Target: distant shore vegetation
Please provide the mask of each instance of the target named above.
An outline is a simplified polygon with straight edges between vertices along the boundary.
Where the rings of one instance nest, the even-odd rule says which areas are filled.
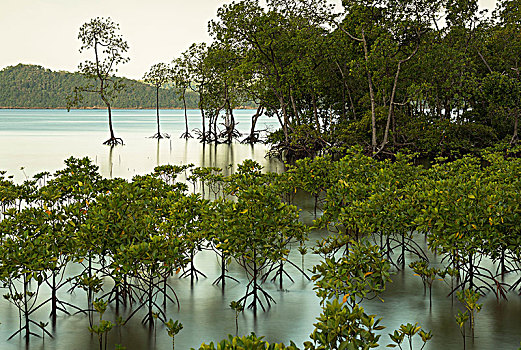
[[[7,67],[0,71],[0,108],[41,109],[67,109],[67,97],[75,87],[85,83],[86,79],[81,74],[62,71],[54,71],[38,65],[17,64],[19,65]],[[125,78],[121,78],[126,87],[117,97],[114,102],[114,109],[156,109],[155,88],[140,81]],[[162,109],[180,109],[184,106],[176,93],[173,89],[165,88],[160,90]],[[103,102],[96,94],[86,95],[77,108],[94,109],[105,109]],[[198,108],[199,97],[197,93],[186,92],[187,108]]]

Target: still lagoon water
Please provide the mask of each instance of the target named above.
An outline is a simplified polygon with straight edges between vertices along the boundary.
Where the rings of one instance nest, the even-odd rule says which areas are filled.
[[[148,138],[156,132],[155,110],[114,110],[114,125],[116,136],[123,138],[125,145],[112,148],[101,145],[108,136],[105,110],[76,110],[68,113],[64,110],[0,110],[0,170],[5,170],[19,182],[42,171],[53,171],[63,167],[63,160],[71,156],[80,157],[88,156],[98,165],[103,176],[131,179],[134,175],[150,173],[155,166],[163,164],[194,164],[198,166],[218,166],[229,172],[245,159],[254,159],[263,165],[266,171],[284,171],[281,161],[266,158],[267,147],[263,145],[203,145],[194,139],[185,140],[178,138],[184,130],[183,110],[167,110],[161,112],[161,129],[172,138],[159,140]],[[235,315],[228,304],[243,295],[247,280],[240,268],[232,264],[229,271],[240,283],[229,281],[224,289],[211,285],[220,272],[218,261],[212,252],[203,251],[196,256],[195,265],[208,276],[191,285],[189,279],[172,279],[171,283],[180,298],[180,310],[174,305],[168,305],[166,315],[183,323],[184,328],[176,337],[176,349],[197,348],[202,342],[217,341],[235,332]],[[463,343],[454,316],[461,307],[447,295],[450,289],[444,282],[435,283],[433,290],[433,307],[429,307],[428,295],[424,295],[422,281],[408,269],[396,273],[383,297],[384,301],[372,301],[364,305],[367,312],[383,318],[381,322],[387,328],[381,332],[381,348],[390,343],[387,334],[406,322],[419,323],[424,329],[433,331],[434,337],[424,349],[437,350],[463,349]],[[291,339],[300,346],[309,338],[315,319],[320,313],[319,301],[313,290],[313,284],[295,272],[295,283],[285,279],[282,291],[274,284],[267,283],[265,287],[277,302],[266,312],[259,312],[256,316],[248,309],[239,316],[239,334],[248,334],[253,331],[270,341],[288,343]],[[521,302],[517,293],[511,292],[508,301],[497,302],[493,296],[483,297],[484,309],[477,315],[475,337],[467,339],[467,349],[479,350],[502,349],[518,349],[521,339]],[[88,320],[83,316],[69,316],[61,314],[58,318],[53,339],[32,339],[28,349],[98,349],[97,339],[88,332]],[[140,324],[141,314],[136,316],[125,326],[110,332],[108,349],[113,349],[117,343],[130,350],[149,349],[171,349],[171,341],[164,326],[160,325],[152,330]],[[26,349],[25,340],[18,336],[7,342],[8,336],[17,329],[18,314],[15,308],[5,300],[0,300],[0,350]],[[313,201],[304,194],[299,193],[296,200],[302,210],[301,217],[304,222],[311,223],[313,219]],[[247,134],[254,111],[243,110],[235,112],[239,130]],[[200,127],[200,112],[192,109],[189,113],[189,129]],[[266,118],[259,120],[259,128],[277,128],[277,120]],[[303,263],[306,270],[319,262],[318,256],[306,255]],[[64,292],[61,296],[64,301],[84,299],[84,294],[70,295]],[[44,322],[48,321],[48,310],[41,309],[35,318]],[[300,265],[302,256],[295,249],[290,258]],[[313,232],[310,237],[310,245],[322,236],[324,232]],[[109,308],[105,317],[114,320],[115,311]],[[441,264],[435,257],[431,256],[432,265]],[[48,291],[44,289],[42,299],[48,296]]]
[[[161,131],[171,135],[170,139],[159,140],[148,138],[156,132],[155,110],[113,110],[113,122],[116,136],[123,138],[125,146],[111,148],[101,144],[109,137],[107,119],[107,112],[103,110],[31,110],[0,110],[0,169],[6,170],[19,181],[44,170],[53,171],[63,166],[63,160],[71,156],[80,157],[88,156],[99,166],[101,174],[106,177],[120,177],[131,179],[133,175],[151,172],[159,164],[185,164],[192,163],[198,166],[211,165],[225,168],[230,164],[237,164],[248,158],[256,159],[269,171],[281,170],[281,163],[264,157],[268,148],[262,145],[251,146],[241,144],[204,146],[194,138],[186,140],[179,138],[185,129],[183,110],[169,110],[161,111]],[[235,111],[239,131],[247,136],[251,123],[251,116],[256,111],[246,110]],[[200,111],[196,110],[188,110],[189,130],[201,127]],[[258,125],[260,129],[276,128],[275,120],[264,117],[259,120]]]

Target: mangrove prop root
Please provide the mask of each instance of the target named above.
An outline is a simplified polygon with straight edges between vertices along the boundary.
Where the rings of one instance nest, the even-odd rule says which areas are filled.
[[[124,144],[122,138],[112,137],[104,142],[103,143],[104,145],[115,146],[120,144],[122,145]]]

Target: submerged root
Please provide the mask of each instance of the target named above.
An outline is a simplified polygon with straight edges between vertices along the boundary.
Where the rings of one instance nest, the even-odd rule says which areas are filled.
[[[254,144],[260,141],[260,134],[259,132],[255,132],[251,134],[243,140],[242,139],[241,143],[247,143]]]
[[[242,136],[242,134],[237,131],[234,127],[230,126],[229,125],[226,129],[219,134],[218,138],[224,139],[223,143],[231,143],[233,139],[236,139]]]
[[[183,133],[180,137],[181,138],[186,138],[184,139],[193,138],[193,136],[188,132]]]
[[[124,144],[122,138],[112,137],[104,142],[103,143],[104,145],[115,146],[119,144],[123,145]]]
[[[155,133],[155,134],[149,137],[150,138],[160,139],[165,138],[169,139],[170,137],[170,135],[166,133]]]

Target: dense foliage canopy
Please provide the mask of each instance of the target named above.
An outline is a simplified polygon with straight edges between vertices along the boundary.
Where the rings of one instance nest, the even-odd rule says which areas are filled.
[[[269,136],[275,152],[300,157],[314,155],[320,152],[336,152],[341,148],[360,145],[369,153],[386,156],[407,148],[431,157],[438,155],[456,157],[499,143],[516,143],[518,139],[518,121],[520,97],[519,61],[521,40],[519,1],[499,0],[495,11],[487,14],[479,9],[477,0],[423,1],[391,0],[343,0],[341,11],[335,10],[325,1],[298,0],[276,1],[241,0],[222,6],[208,27],[213,40],[209,45],[194,46],[183,55],[197,54],[197,64],[190,69],[193,81],[197,81],[201,107],[208,120],[207,140],[232,138],[234,126],[233,109],[245,100],[254,100],[260,109],[252,118],[252,131],[246,141],[256,141],[254,126],[260,112],[279,119],[280,129]],[[222,114],[225,129],[215,133],[216,123],[214,117]]]

